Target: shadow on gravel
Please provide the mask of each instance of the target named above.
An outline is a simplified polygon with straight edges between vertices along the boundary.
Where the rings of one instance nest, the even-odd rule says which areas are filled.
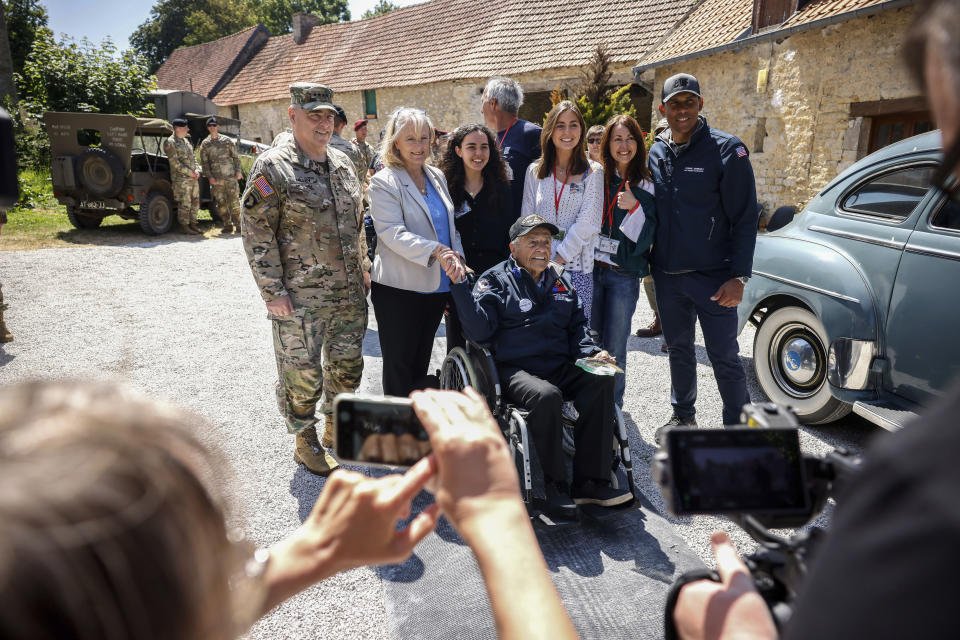
[[[368,327],[365,333],[362,345],[362,355],[372,357],[382,357],[381,347],[379,341],[379,334],[377,330],[371,329]],[[370,313],[373,313],[371,308]]]
[[[3,347],[0,347],[0,366],[3,366],[12,361],[15,357],[14,355],[7,353]]]
[[[204,233],[204,237],[193,235],[178,234],[172,231],[160,236],[147,235],[141,228],[138,222],[132,221],[125,224],[115,224],[92,229],[71,229],[67,231],[61,231],[56,234],[57,239],[64,242],[77,245],[120,246],[133,246],[146,248],[177,243],[188,242],[192,243],[221,238],[218,231],[219,226],[208,220],[201,220],[197,224]],[[239,237],[239,233],[223,236],[224,239]]]

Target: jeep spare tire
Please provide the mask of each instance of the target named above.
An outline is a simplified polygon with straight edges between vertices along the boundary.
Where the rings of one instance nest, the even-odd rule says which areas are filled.
[[[150,192],[139,211],[139,220],[142,230],[146,233],[152,235],[164,234],[170,230],[174,221],[174,208],[171,200],[165,193],[158,191]]]
[[[123,186],[125,172],[121,160],[112,152],[108,149],[100,147],[91,147],[80,155],[77,162],[80,181],[84,188],[92,194],[101,198],[109,198],[117,195]]]

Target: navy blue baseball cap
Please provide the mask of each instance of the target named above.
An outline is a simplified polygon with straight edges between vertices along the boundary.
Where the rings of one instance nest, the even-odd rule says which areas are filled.
[[[693,75],[681,73],[670,77],[664,82],[661,96],[661,102],[665,103],[675,95],[685,92],[691,93],[702,99],[698,80]]]
[[[180,118],[176,118],[171,121],[171,124],[175,127],[184,127],[188,126],[188,123],[186,119]]]

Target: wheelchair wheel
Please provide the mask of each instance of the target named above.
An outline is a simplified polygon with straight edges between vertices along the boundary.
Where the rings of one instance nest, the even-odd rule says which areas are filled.
[[[447,355],[442,364],[440,377],[441,389],[461,391],[468,385],[477,389],[479,382],[477,375],[468,355],[462,348],[456,347]]]

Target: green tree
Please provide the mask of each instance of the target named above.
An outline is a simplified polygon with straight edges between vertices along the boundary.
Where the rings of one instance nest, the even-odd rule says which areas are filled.
[[[380,0],[373,8],[366,11],[362,14],[361,18],[364,19],[386,14],[400,8],[400,7],[387,0]]]
[[[150,18],[138,27],[130,37],[130,46],[147,60],[150,73],[155,73],[159,67],[176,48],[182,45],[188,33],[187,18],[194,12],[206,10],[208,3],[203,0],[160,0],[151,10]]]
[[[347,0],[248,0],[257,16],[260,23],[267,27],[271,34],[276,35],[288,33],[292,31],[292,17],[294,13],[310,13],[319,17],[321,24],[351,20]]]
[[[257,17],[248,0],[208,0],[208,6],[194,9],[186,17],[187,33],[183,41],[183,46],[190,46],[207,42],[227,36],[257,24]]]
[[[36,0],[3,0],[4,9],[13,64],[15,73],[21,71],[36,38],[38,30],[47,26],[48,22],[48,16],[45,8]]]
[[[155,78],[147,73],[146,63],[135,53],[128,50],[117,56],[117,50],[109,38],[97,47],[84,38],[79,44],[66,36],[57,44],[50,29],[39,29],[33,48],[16,80],[21,99],[29,111],[39,115],[45,110],[64,111],[82,111],[116,113],[139,113],[145,110],[145,93],[155,88]]]
[[[625,85],[601,98],[598,103],[591,102],[587,96],[581,96],[577,98],[576,103],[582,114],[587,128],[596,125],[604,125],[614,115],[628,115],[637,118],[637,111],[630,98],[630,85]]]

